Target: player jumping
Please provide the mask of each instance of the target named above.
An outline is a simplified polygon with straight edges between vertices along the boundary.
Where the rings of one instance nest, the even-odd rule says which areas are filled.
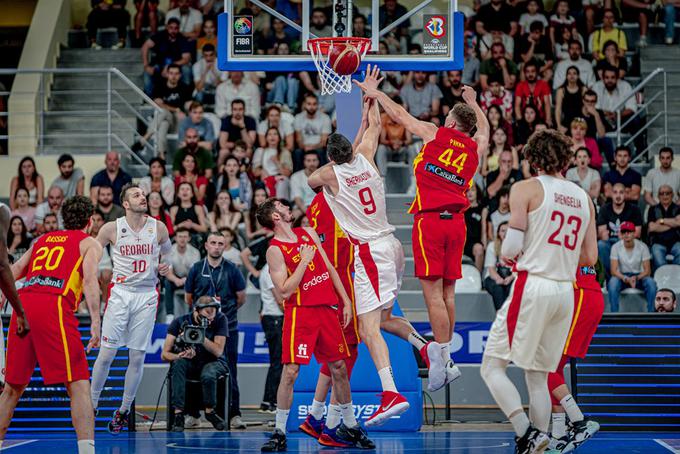
[[[2,289],[16,311],[12,316],[8,340],[6,385],[0,399],[0,440],[4,438],[19,399],[30,382],[37,362],[40,366],[41,374],[46,385],[64,383],[70,400],[72,421],[78,438],[78,453],[83,454],[94,454],[94,414],[90,396],[89,369],[78,326],[78,321],[74,314],[83,292],[91,318],[90,337],[86,352],[99,346],[100,326],[99,304],[100,296],[97,275],[102,248],[86,231],[90,224],[94,208],[90,198],[75,196],[65,201],[61,211],[65,229],[43,234],[12,267],[15,280],[25,277],[25,284],[19,292],[33,330],[29,332],[21,310],[21,305],[15,306],[16,293],[6,286],[9,268],[1,267]],[[0,246],[0,263],[7,257],[5,248]]]
[[[376,88],[379,83],[377,66],[372,71],[369,65],[366,79],[361,83],[355,81],[368,97],[376,99],[392,119],[423,140],[424,144],[413,163],[416,186],[416,197],[408,212],[415,215],[412,238],[415,272],[421,283],[435,342],[430,348],[439,348],[445,369],[437,367],[430,372],[428,386],[429,391],[435,391],[460,375],[459,369],[453,365],[449,346],[452,338],[455,322],[455,282],[462,277],[462,258],[465,245],[466,231],[464,212],[470,206],[466,193],[471,186],[481,158],[487,151],[489,139],[489,123],[483,111],[476,102],[476,94],[473,88],[464,85],[462,95],[466,103],[455,104],[447,116],[443,127],[439,127],[428,121],[423,121],[411,115],[400,105]],[[476,125],[477,131],[473,138],[468,136]]]
[[[574,304],[573,282],[578,264],[593,265],[597,259],[594,208],[587,193],[575,184],[564,179],[560,172],[567,167],[572,156],[570,139],[557,131],[543,130],[531,136],[524,150],[527,161],[539,176],[516,183],[512,187],[510,197],[511,216],[508,231],[501,250],[502,259],[508,263],[516,263],[517,276],[509,298],[498,312],[489,334],[481,368],[481,374],[493,397],[512,424],[516,434],[516,453],[542,453],[551,441],[546,433],[549,427],[551,408],[547,380],[547,374],[557,368],[570,328]],[[507,375],[506,368],[510,361],[525,371],[525,377],[530,400],[531,423],[524,411],[518,391]]]
[[[103,319],[101,348],[93,368],[92,387],[92,402],[96,410],[112,363],[119,348],[127,346],[129,351],[129,363],[126,372],[122,405],[114,413],[108,426],[110,433],[117,434],[127,425],[130,408],[142,378],[146,349],[153,331],[159,296],[157,291],[158,273],[165,274],[168,270],[167,264],[159,264],[159,254],[168,254],[171,250],[171,244],[166,226],[147,215],[147,202],[143,191],[137,184],[129,183],[121,189],[121,201],[126,215],[101,227],[97,240],[104,247],[110,244],[113,264],[113,277]]]

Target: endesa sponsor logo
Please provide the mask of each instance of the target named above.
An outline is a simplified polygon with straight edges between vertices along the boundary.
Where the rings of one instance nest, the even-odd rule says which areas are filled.
[[[304,283],[302,287],[303,290],[307,290],[312,287],[321,283],[329,279],[330,277],[329,272],[325,272],[325,273],[316,276],[310,280]]]

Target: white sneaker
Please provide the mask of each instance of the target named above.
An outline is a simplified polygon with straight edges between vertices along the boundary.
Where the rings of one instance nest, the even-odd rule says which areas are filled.
[[[460,369],[454,364],[452,360],[449,360],[446,364],[445,368],[446,374],[446,378],[445,385],[449,384],[458,378],[462,375]]]
[[[665,44],[668,45],[672,45],[674,41],[674,38],[672,37],[666,37],[665,40]]]
[[[185,418],[184,428],[197,428],[201,426],[201,424],[200,417],[196,418],[192,416],[187,415]]]
[[[447,375],[446,376],[445,366],[441,352],[441,344],[434,342],[430,342],[427,346],[427,354],[429,359],[428,384],[428,391],[433,392],[442,388],[445,384]]]
[[[119,41],[110,48],[113,50],[117,50],[125,47],[125,43],[120,41]]]
[[[95,42],[94,41],[91,45],[91,48],[97,50],[101,50],[102,48],[102,46],[101,46]]]
[[[644,36],[640,36],[640,38],[637,44],[638,47],[641,48],[646,48],[648,44],[647,39],[647,37],[643,35]]]
[[[233,429],[246,429],[247,427],[245,423],[243,421],[240,416],[235,416],[231,418],[230,423],[230,428]]]
[[[172,323],[172,322],[174,319],[174,315],[172,314],[167,314],[165,319],[165,323],[168,324]]]

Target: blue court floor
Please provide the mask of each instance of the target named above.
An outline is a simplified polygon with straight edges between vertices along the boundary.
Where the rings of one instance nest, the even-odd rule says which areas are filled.
[[[240,453],[256,453],[267,436],[266,432],[219,433],[205,432],[189,432],[178,434],[158,431],[119,435],[115,437],[108,434],[97,434],[96,452],[110,454],[145,453],[207,453],[211,452]],[[407,453],[513,453],[513,434],[508,432],[422,432],[418,433],[375,433],[371,435],[377,446],[377,452],[394,454]],[[577,453],[680,453],[680,434],[642,433],[601,433],[579,449]],[[77,452],[75,437],[69,433],[59,434],[16,434],[8,438],[0,451],[12,454],[26,453],[37,454],[57,454]],[[289,435],[288,453],[314,453],[322,451],[351,452],[356,453],[368,451],[354,450],[321,449],[315,440],[298,433]]]

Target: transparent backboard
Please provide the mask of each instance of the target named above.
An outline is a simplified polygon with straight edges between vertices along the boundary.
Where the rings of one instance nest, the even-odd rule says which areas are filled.
[[[464,16],[456,10],[456,0],[226,0],[224,13],[218,16],[218,63],[221,70],[316,71],[307,48],[307,42],[310,38],[334,36],[355,36],[371,38],[371,49],[362,62],[361,71],[369,64],[378,64],[383,70],[414,70],[435,71],[463,69],[463,40]]]

